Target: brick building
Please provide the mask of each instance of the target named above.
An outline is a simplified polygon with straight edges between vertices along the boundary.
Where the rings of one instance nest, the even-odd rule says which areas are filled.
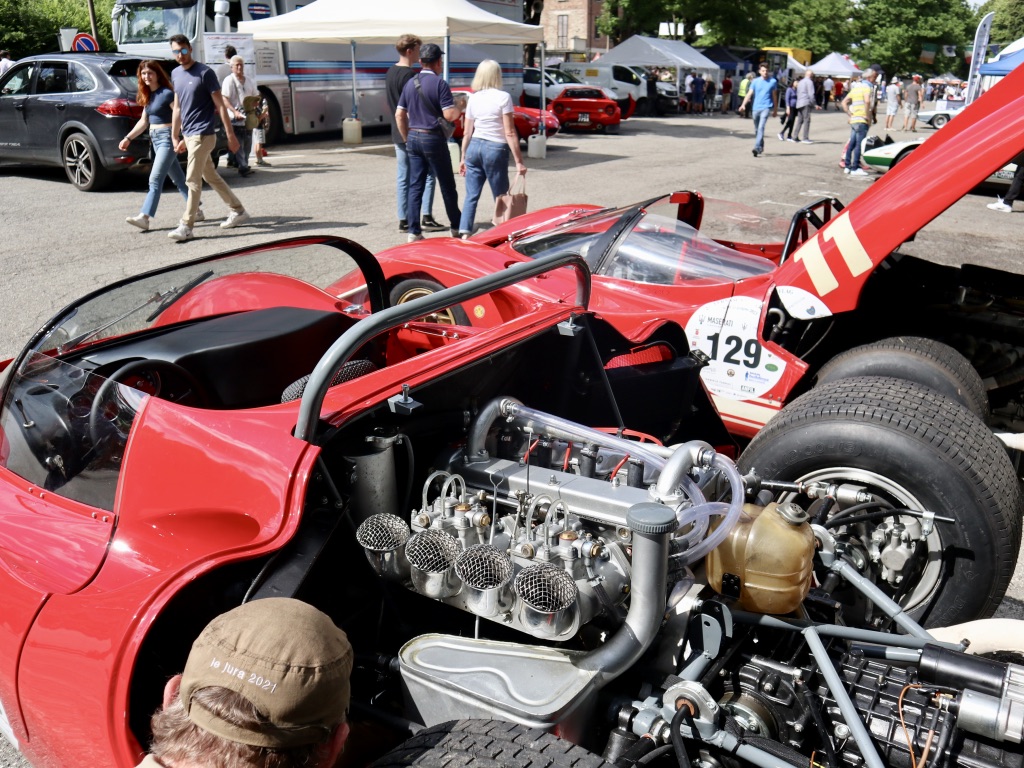
[[[613,47],[608,38],[597,34],[596,22],[602,11],[603,0],[544,0],[544,7],[541,16],[541,23],[544,29],[544,39],[548,56],[564,59],[589,60],[595,53],[600,53]]]

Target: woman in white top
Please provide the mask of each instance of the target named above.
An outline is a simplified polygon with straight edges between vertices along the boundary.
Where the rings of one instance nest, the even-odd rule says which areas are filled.
[[[466,108],[460,173],[465,176],[466,189],[459,230],[464,240],[472,233],[477,206],[485,181],[489,184],[495,199],[509,190],[508,163],[510,151],[519,174],[525,174],[527,169],[523,162],[513,118],[513,103],[508,93],[502,90],[502,76],[499,64],[493,60],[483,60],[478,67],[472,85],[473,90]]]
[[[258,97],[259,93],[254,80],[246,77],[244,71],[245,63],[241,56],[236,55],[230,59],[231,73],[225,77],[222,86],[222,93],[234,131],[239,141],[239,148],[236,154],[239,175],[246,176],[252,172],[248,160],[252,143],[252,131],[246,128],[245,97]]]

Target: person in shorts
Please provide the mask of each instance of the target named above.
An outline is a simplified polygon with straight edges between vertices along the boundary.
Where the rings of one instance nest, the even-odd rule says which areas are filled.
[[[921,102],[921,98],[923,90],[921,83],[921,75],[914,74],[912,77],[912,82],[905,87],[903,95],[905,115],[902,130],[916,132],[916,122]]]

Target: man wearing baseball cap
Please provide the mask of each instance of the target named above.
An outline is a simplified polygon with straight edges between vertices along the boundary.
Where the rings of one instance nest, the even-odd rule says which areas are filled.
[[[428,174],[432,174],[440,188],[452,235],[458,238],[461,215],[447,137],[443,130],[441,119],[452,122],[458,119],[461,112],[455,102],[448,84],[440,77],[443,65],[441,48],[432,42],[420,47],[421,71],[407,82],[399,99],[395,115],[395,121],[400,134],[405,140],[410,164],[406,212],[419,211]],[[412,242],[423,239],[421,224],[414,216],[408,222],[408,241]]]
[[[333,766],[349,733],[346,715],[349,703],[353,651],[346,636],[325,614],[303,602],[288,598],[268,598],[244,604],[212,620],[193,644],[183,673],[170,679],[164,689],[163,706],[152,718],[153,740],[149,754],[138,768],[213,768],[217,766]]]

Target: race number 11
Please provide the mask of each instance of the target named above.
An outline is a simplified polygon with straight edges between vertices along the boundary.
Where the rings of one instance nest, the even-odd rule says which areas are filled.
[[[844,212],[838,216],[826,230],[800,248],[794,257],[795,261],[803,263],[818,295],[822,297],[839,287],[839,282],[822,253],[819,237],[834,243],[851,274],[855,277],[871,269],[873,264],[854,230],[848,215]]]

